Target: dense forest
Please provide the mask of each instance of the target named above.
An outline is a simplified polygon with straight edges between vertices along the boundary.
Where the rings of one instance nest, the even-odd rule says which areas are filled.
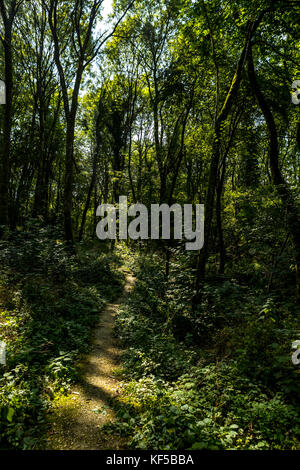
[[[291,347],[300,337],[300,118],[300,81],[299,2],[289,0],[0,0],[0,76],[5,103],[0,105],[0,337],[6,356],[0,365],[0,449],[85,449],[300,450],[299,356]],[[186,250],[186,240],[169,237],[99,240],[96,230],[100,219],[98,208],[102,203],[118,207],[120,196],[127,196],[128,204],[159,205],[204,205],[204,246],[199,250]]]

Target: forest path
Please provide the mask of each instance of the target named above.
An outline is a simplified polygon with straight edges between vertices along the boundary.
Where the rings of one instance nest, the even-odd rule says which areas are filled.
[[[126,272],[126,281],[123,294],[113,303],[108,304],[100,313],[99,322],[94,331],[93,346],[92,350],[82,365],[83,374],[80,384],[72,388],[70,396],[61,398],[57,400],[51,420],[51,427],[47,441],[46,449],[69,450],[91,450],[120,449],[124,443],[120,437],[106,434],[101,430],[102,426],[114,420],[114,411],[111,405],[112,399],[118,395],[119,380],[114,375],[114,371],[119,364],[121,351],[113,334],[114,318],[119,308],[134,285],[134,277]]]

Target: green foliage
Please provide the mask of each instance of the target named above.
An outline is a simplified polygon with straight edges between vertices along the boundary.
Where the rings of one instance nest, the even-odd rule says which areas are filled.
[[[22,449],[35,448],[40,445],[40,440],[45,429],[45,413],[49,408],[55,395],[67,391],[72,383],[78,376],[78,369],[76,363],[89,349],[91,331],[105,302],[110,300],[122,290],[122,276],[116,269],[116,260],[108,255],[98,256],[96,251],[90,254],[77,256],[71,255],[67,247],[61,240],[56,230],[52,228],[40,228],[37,224],[32,226],[30,232],[13,234],[10,240],[1,244],[1,280],[9,294],[5,300],[1,295],[1,302],[6,304],[1,316],[0,325],[0,337],[7,342],[7,366],[1,366],[2,376],[0,380],[0,433],[1,445]]]
[[[299,408],[288,405],[280,395],[270,397],[248,379],[241,376],[235,362],[231,362],[194,367],[187,373],[180,376],[177,381],[170,383],[154,377],[149,377],[130,382],[124,390],[122,404],[119,414],[122,419],[121,431],[130,437],[130,444],[133,448],[146,449],[157,448],[166,450],[171,449],[268,449],[297,448],[296,436],[299,436]],[[131,406],[131,412],[123,412]]]
[[[299,388],[299,372],[293,367],[290,357],[290,347],[295,317],[287,314],[286,308],[291,309],[292,305],[280,305],[273,297],[259,296],[233,279],[215,284],[207,282],[202,291],[202,302],[195,312],[184,297],[187,293],[182,290],[187,278],[177,269],[178,257],[173,266],[172,277],[168,282],[164,275],[158,256],[140,256],[135,288],[125,307],[117,316],[116,331],[126,349],[123,358],[123,376],[126,381],[117,404],[119,421],[114,425],[106,427],[109,432],[118,432],[127,437],[132,448],[145,449],[294,449],[299,448],[300,409],[298,404]],[[187,329],[178,334],[179,319],[184,314],[187,320],[179,323],[183,329],[192,324],[193,329]]]

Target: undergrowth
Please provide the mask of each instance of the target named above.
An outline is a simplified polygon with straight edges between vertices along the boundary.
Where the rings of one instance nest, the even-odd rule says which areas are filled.
[[[82,244],[77,245],[75,255],[62,241],[62,235],[55,229],[50,227],[42,228],[37,221],[31,221],[30,230],[11,234],[9,241],[1,241],[0,252],[0,339],[7,343],[7,365],[0,365],[0,448],[33,449],[43,447],[43,435],[47,425],[46,412],[50,409],[53,399],[59,394],[67,392],[71,384],[78,376],[77,362],[89,349],[91,332],[105,303],[116,297],[122,290],[123,278],[118,269],[118,257],[99,252],[99,245],[93,247]]]
[[[202,290],[202,299],[197,309],[193,309],[190,301],[192,294],[187,273],[182,267],[184,260],[178,261],[178,252],[167,280],[160,255],[141,255],[134,257],[127,252],[132,267],[136,270],[137,280],[133,291],[117,318],[116,333],[122,342],[125,352],[123,358],[123,391],[116,405],[118,410],[118,422],[106,427],[107,432],[119,432],[128,438],[130,448],[142,449],[299,449],[300,421],[299,390],[299,372],[291,362],[291,342],[300,318],[295,305],[288,297],[284,303],[272,295],[252,290],[234,278],[215,283],[207,281]]]

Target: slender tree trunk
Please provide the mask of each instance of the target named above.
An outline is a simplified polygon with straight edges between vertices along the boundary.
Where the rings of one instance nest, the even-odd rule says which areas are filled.
[[[61,175],[62,165],[61,160],[59,161],[58,172],[57,191],[55,203],[55,209],[54,220],[57,220],[57,215],[59,214],[61,201]]]
[[[97,144],[97,148],[94,150],[93,161],[92,177],[90,183],[88,192],[84,209],[82,216],[81,224],[78,237],[79,241],[81,241],[83,236],[84,228],[86,220],[86,216],[89,208],[94,187],[96,182],[97,168],[98,146]]]
[[[131,164],[132,146],[132,130],[130,127],[129,135],[129,139],[128,158],[128,173],[131,190],[134,203],[138,202],[137,201],[133,181],[131,169]],[[132,122],[131,125],[132,127]]]
[[[217,224],[219,239],[219,251],[220,255],[219,274],[224,274],[225,270],[225,265],[226,251],[225,247],[223,234],[222,215],[222,205],[221,203],[224,184],[225,174],[225,160],[224,160],[220,179],[217,186],[216,199],[216,212]]]
[[[73,172],[74,150],[75,122],[75,113],[70,113],[67,119],[66,143],[65,156],[65,164],[64,187],[64,225],[65,237],[67,241],[73,244],[74,242],[72,219],[72,205],[73,183]]]
[[[219,163],[221,151],[220,150],[220,146],[222,134],[222,125],[226,120],[232,108],[233,103],[239,89],[242,78],[242,74],[246,60],[251,39],[259,24],[265,12],[262,12],[256,22],[252,23],[249,23],[247,35],[243,49],[237,65],[236,71],[233,77],[230,87],[223,105],[216,119],[215,125],[215,129],[212,155],[209,174],[209,178],[207,194],[205,204],[205,218],[204,241],[204,245],[199,255],[196,278],[196,290],[199,291],[201,281],[205,276],[206,265],[208,257],[211,238],[215,196]]]
[[[94,196],[93,219],[93,231],[92,235],[95,236],[96,232],[97,222],[98,224],[97,211],[98,205],[100,205],[102,198],[102,194],[100,198],[99,199],[98,192],[98,191],[97,178],[94,187]]]
[[[6,103],[4,106],[3,140],[2,152],[0,152],[0,236],[3,232],[1,226],[8,226],[8,216],[9,212],[8,207],[8,195],[9,173],[9,168],[11,144],[12,111],[13,76],[12,55],[12,20],[7,18],[5,22],[4,53],[6,94]]]
[[[299,210],[292,194],[283,176],[279,167],[279,155],[278,136],[276,126],[272,112],[264,96],[261,91],[257,80],[253,62],[252,49],[250,48],[248,56],[248,73],[251,86],[266,123],[269,140],[269,149],[268,153],[271,172],[272,181],[286,209],[287,215],[287,223],[293,242],[295,250],[296,280],[297,292],[299,298],[300,280],[300,223]]]
[[[33,211],[33,217],[41,215],[45,221],[47,220],[48,210],[48,193],[49,171],[49,167],[48,156],[45,147],[45,108],[43,104],[42,100],[40,100],[39,119],[39,148],[40,156],[38,164],[38,170],[35,191],[35,195]]]

